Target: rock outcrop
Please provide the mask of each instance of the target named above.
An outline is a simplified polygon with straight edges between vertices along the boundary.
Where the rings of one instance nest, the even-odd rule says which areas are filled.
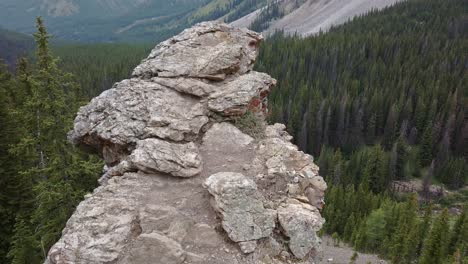
[[[320,214],[326,184],[320,176],[311,156],[298,150],[282,124],[267,126],[264,120],[267,109],[267,95],[277,82],[269,76],[252,70],[262,36],[252,31],[236,29],[219,22],[203,22],[158,45],[135,70],[132,78],[118,83],[80,109],[70,138],[74,143],[97,151],[106,162],[106,171],[100,181],[101,185],[80,204],[68,222],[59,241],[50,249],[46,263],[51,264],[75,263],[144,263],[167,264],[197,263],[210,264],[313,263],[313,259],[319,256],[320,240],[316,234],[324,222]],[[255,118],[256,122],[238,122],[247,116]],[[261,132],[248,135],[253,130]]]

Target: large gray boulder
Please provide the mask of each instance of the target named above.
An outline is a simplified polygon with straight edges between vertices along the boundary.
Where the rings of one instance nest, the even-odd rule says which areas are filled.
[[[74,129],[70,134],[71,139],[76,143],[95,147],[101,151],[107,164],[113,165],[118,162],[131,151],[132,147],[138,140],[154,137],[176,141],[181,141],[195,138],[199,134],[201,127],[208,122],[204,106],[196,99],[178,92],[174,90],[147,80],[135,79],[129,79],[116,84],[112,89],[106,91],[91,101],[88,105],[81,108],[75,121]]]
[[[213,205],[216,211],[221,215],[222,221],[222,226],[231,240],[235,242],[249,242],[243,244],[245,249],[241,246],[244,252],[249,253],[255,249],[255,240],[268,237],[272,234],[273,229],[275,226],[275,211],[264,207],[263,198],[257,189],[255,182],[247,177],[239,173],[227,172],[221,172],[210,176],[205,182],[204,185],[213,196],[214,200]]]
[[[243,115],[249,110],[255,110],[259,111],[266,107],[265,102],[266,96],[273,85],[277,82],[265,73],[252,72],[247,74],[243,75],[231,82],[227,83],[223,89],[211,94],[208,100],[208,108],[213,111],[226,115]]]
[[[313,263],[320,248],[320,240],[316,234],[323,223],[319,210],[322,206],[326,184],[318,174],[318,168],[313,162],[313,157],[301,151],[291,142],[292,138],[281,124],[266,126],[267,94],[275,85],[276,81],[266,74],[252,70],[262,36],[254,32],[233,28],[221,22],[203,22],[156,46],[149,56],[134,70],[132,78],[119,82],[79,110],[70,139],[76,144],[97,152],[104,158],[106,165],[99,187],[85,197],[68,221],[60,239],[49,251],[46,264],[95,264],[104,263],[127,264],[190,264],[258,264]]]
[[[278,213],[278,220],[286,236],[290,237],[289,247],[296,258],[303,259],[314,250],[319,250],[320,240],[316,234],[322,227],[324,221],[316,207],[310,205],[290,198],[286,203],[280,206],[277,211]]]
[[[243,74],[251,70],[254,64],[258,50],[258,46],[263,38],[260,34],[251,31],[234,28],[222,23],[214,22],[206,22],[185,30],[180,34],[161,43],[153,49],[147,59],[137,66],[133,73],[134,76],[146,77],[150,76],[169,77],[183,77],[204,78],[212,80],[223,80],[233,74]]]
[[[136,148],[128,158],[133,167],[147,173],[153,173],[158,172],[167,173],[173,176],[180,177],[191,177],[200,174],[202,170],[202,160],[197,146],[193,142],[185,143],[174,143],[154,138],[150,138],[144,140],[138,141]]]

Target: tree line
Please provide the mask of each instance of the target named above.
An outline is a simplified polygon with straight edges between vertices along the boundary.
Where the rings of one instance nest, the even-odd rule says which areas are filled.
[[[468,263],[468,207],[466,207],[458,217],[450,217],[446,208],[434,216],[432,205],[427,204],[420,214],[420,204],[415,194],[411,195],[406,202],[397,202],[385,193],[374,194],[365,183],[356,187],[352,185],[345,186],[341,185],[332,185],[327,191],[325,199],[326,204],[323,215],[327,220],[322,230],[350,244],[359,251],[376,253],[394,263],[445,264],[455,264]]]
[[[37,18],[37,32],[34,36],[37,46],[35,59],[32,63],[24,58],[19,61],[15,75],[10,74],[5,65],[0,66],[0,211],[0,263],[30,264],[43,262],[49,249],[60,236],[66,222],[84,195],[94,189],[103,164],[97,157],[82,152],[67,142],[67,132],[72,128],[73,118],[79,106],[87,100],[79,84],[72,75],[61,70],[57,63],[57,59],[50,53],[49,37],[41,18]]]
[[[374,11],[325,33],[304,39],[296,36],[286,36],[279,32],[263,44],[256,67],[278,79],[278,84],[269,97],[270,121],[285,123],[301,149],[318,157],[320,172],[331,186],[326,194],[326,204],[323,214],[327,221],[322,231],[351,244],[356,250],[377,253],[393,263],[468,263],[468,227],[465,208],[462,214],[454,220],[444,208],[435,213],[428,204],[422,209],[416,196],[408,197],[406,202],[399,202],[391,192],[392,181],[419,178],[423,181],[423,198],[431,182],[443,184],[450,189],[463,188],[468,183],[467,148],[468,123],[466,116],[466,100],[468,92],[468,53],[468,34],[464,29],[466,6],[462,0],[412,0],[403,2],[382,11]]]
[[[295,36],[285,36],[280,32],[265,42],[261,49],[256,69],[268,73],[278,79],[278,87],[271,92],[270,99],[270,121],[285,123],[301,149],[322,159],[321,170],[324,177],[332,176],[335,183],[350,183],[359,184],[364,177],[363,171],[355,166],[365,166],[370,160],[375,168],[368,168],[370,188],[376,192],[387,190],[392,180],[407,180],[417,177],[444,184],[449,188],[458,189],[467,183],[468,120],[466,116],[466,100],[468,92],[468,59],[467,55],[468,41],[465,21],[466,3],[462,0],[412,0],[402,2],[380,12],[374,11],[336,28],[327,33],[305,39]]]

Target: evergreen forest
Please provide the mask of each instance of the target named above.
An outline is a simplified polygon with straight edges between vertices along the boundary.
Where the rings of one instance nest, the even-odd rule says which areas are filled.
[[[376,253],[393,263],[450,264],[468,263],[468,119],[467,115],[468,95],[468,5],[466,0],[409,0],[381,11],[374,11],[324,33],[310,37],[286,36],[279,32],[267,39],[261,48],[255,70],[267,72],[279,81],[269,98],[269,121],[285,123],[299,148],[313,155],[329,187],[325,198],[326,205],[322,213],[327,221],[321,232],[350,245],[357,251]],[[1,63],[0,70],[0,226],[0,263],[29,264],[42,263],[49,249],[58,238],[67,220],[83,197],[97,186],[103,164],[98,157],[81,151],[68,142],[67,136],[78,108],[116,82],[129,76],[133,68],[147,55],[154,44],[72,44],[52,45],[42,19],[37,18],[36,52],[18,60],[14,70]],[[419,181],[423,188],[414,194],[399,194],[394,183]],[[446,199],[433,191],[434,187],[458,194],[456,199]],[[457,208],[459,213],[453,213],[448,208]]]

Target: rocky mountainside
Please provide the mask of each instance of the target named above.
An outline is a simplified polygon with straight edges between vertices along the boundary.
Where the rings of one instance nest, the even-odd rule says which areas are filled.
[[[403,0],[304,0],[300,1],[296,0],[278,0],[273,2],[267,7],[261,8],[233,22],[232,25],[238,27],[250,27],[254,25],[264,32],[264,34],[270,34],[280,30],[292,34],[297,33],[304,36],[312,35],[322,31],[328,31],[330,27],[342,24],[356,16],[364,14],[375,9],[381,9],[394,4]],[[271,12],[276,9],[280,11]]]
[[[34,32],[34,21],[37,16],[43,17],[49,30],[55,37],[66,40],[93,42],[112,42],[122,40],[150,40],[166,38],[180,31],[180,27],[186,26],[185,20],[188,14],[204,5],[208,0],[86,0],[1,0],[0,5],[0,25],[8,29],[28,34]],[[133,30],[125,31],[128,26]]]
[[[72,40],[90,42],[142,41],[149,42],[159,41],[169,38],[197,22],[218,19],[223,19],[231,21],[239,18],[265,4],[267,0],[1,0],[0,5],[0,25],[8,29],[28,34],[34,32],[34,20],[38,15],[44,18],[49,30],[55,37],[66,40]]]
[[[264,121],[267,94],[275,85],[276,81],[266,74],[252,71],[262,36],[252,31],[237,29],[220,22],[203,22],[156,46],[148,57],[134,71],[131,79],[121,81],[80,109],[70,139],[76,144],[99,152],[107,164],[99,187],[79,205],[64,229],[61,239],[50,249],[46,263],[154,263],[158,264],[193,263],[213,264],[218,263],[310,263],[320,255],[320,240],[316,233],[325,222],[320,213],[326,186],[311,156],[298,150],[281,124],[266,125]]]
[[[403,0],[169,0],[39,0],[1,0],[0,5],[0,25],[8,29],[24,33],[32,33],[34,29],[34,20],[36,16],[43,16],[50,32],[56,37],[67,40],[92,42],[145,41],[160,41],[168,38],[197,22],[211,20],[220,20],[231,23],[236,27],[246,27],[269,34],[277,30],[283,30],[289,33],[297,32],[303,35],[309,35],[328,30],[331,26],[342,24],[357,15],[363,14],[373,9],[380,9]]]

